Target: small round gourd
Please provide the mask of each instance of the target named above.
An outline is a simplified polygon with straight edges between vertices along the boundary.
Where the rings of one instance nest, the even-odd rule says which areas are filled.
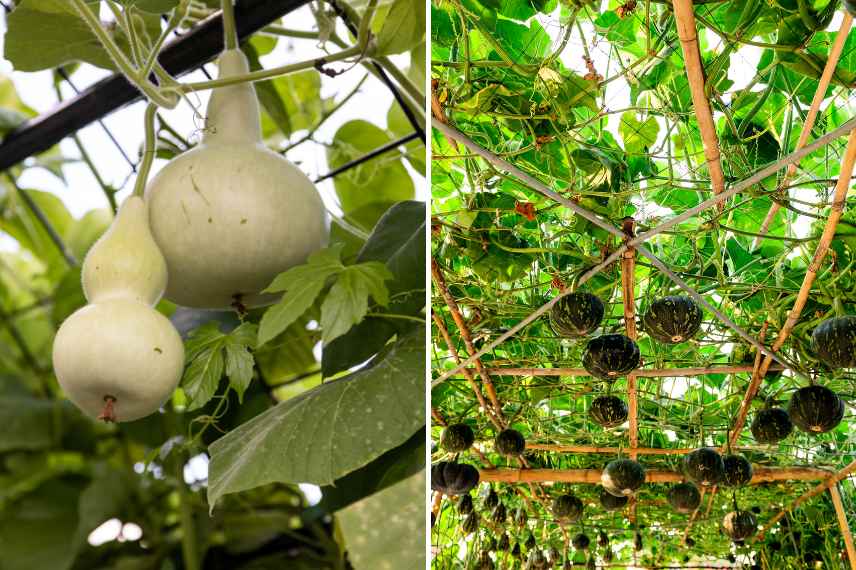
[[[753,468],[751,464],[743,455],[737,454],[728,454],[723,456],[724,474],[722,484],[731,487],[742,486],[748,484],[751,480],[753,476]]]
[[[585,550],[589,548],[591,542],[589,537],[584,533],[577,533],[572,539],[572,545],[575,550]]]
[[[559,299],[550,310],[550,324],[556,334],[568,338],[580,338],[588,335],[598,328],[603,318],[605,310],[602,301],[595,295],[585,292],[573,292]]]
[[[599,501],[602,508],[607,511],[620,511],[626,506],[629,500],[629,496],[622,495],[618,496],[609,492],[605,489],[601,489],[599,496]]]
[[[835,428],[843,418],[845,407],[844,403],[836,393],[826,387],[818,385],[812,385],[798,389],[793,395],[789,403],[787,412],[790,419],[800,430],[814,434],[828,432]]]
[[[495,490],[490,487],[488,491],[484,498],[483,504],[485,508],[490,509],[496,507],[499,503],[499,497]]]
[[[473,432],[469,425],[461,423],[452,424],[447,427],[441,432],[440,445],[443,449],[451,453],[457,453],[465,451],[471,447],[475,441],[475,437]]]
[[[176,304],[197,308],[220,309],[239,304],[249,308],[274,302],[276,297],[262,292],[280,272],[305,262],[310,254],[325,246],[328,234],[325,208],[314,185],[296,166],[280,155],[267,149],[262,142],[258,100],[251,82],[213,89],[207,108],[204,137],[201,144],[170,161],[149,183],[146,192],[152,233],[166,260],[169,275],[165,297]],[[220,77],[224,78],[249,73],[248,61],[239,48],[223,51],[219,61]]]
[[[553,501],[552,510],[554,516],[558,519],[570,522],[575,522],[581,518],[583,511],[583,504],[581,500],[574,495],[566,494],[558,497]]]
[[[634,533],[634,550],[638,552],[639,551],[641,551],[644,547],[643,541],[641,533],[640,534],[638,531]]]
[[[522,454],[525,449],[525,439],[518,431],[509,428],[502,431],[495,437],[495,448],[498,453],[507,456],[518,456]]]
[[[736,510],[726,514],[723,520],[723,528],[728,536],[734,541],[743,541],[753,535],[757,529],[757,522],[755,516],[749,511]]]
[[[832,369],[847,368],[856,368],[856,315],[847,315],[846,316],[831,318],[824,321],[813,330],[811,341],[813,349],[821,361]]]
[[[610,545],[610,541],[608,535],[601,529],[598,533],[598,546],[605,548]]]
[[[629,496],[634,494],[642,485],[645,481],[645,469],[637,462],[627,458],[614,460],[606,466],[601,475],[601,484],[606,491],[613,494],[623,496]]]
[[[699,330],[703,316],[702,311],[695,301],[686,296],[667,296],[652,303],[642,318],[642,326],[649,335],[660,342],[671,344],[681,343],[693,337]]]
[[[676,484],[670,488],[667,494],[667,500],[672,508],[681,513],[687,514],[693,512],[699,507],[701,500],[701,495],[697,487],[691,483],[684,482]]]
[[[788,437],[793,430],[793,424],[787,412],[781,408],[775,407],[768,407],[758,411],[750,427],[750,429],[756,441],[762,444],[771,444],[776,443]]]
[[[546,557],[540,549],[534,548],[529,551],[527,558],[526,567],[535,570],[542,570],[548,568],[548,562]]]
[[[722,457],[715,449],[706,447],[694,450],[684,457],[684,468],[688,477],[697,484],[703,486],[712,486],[718,484],[724,478],[724,465]]]
[[[624,423],[628,417],[628,409],[626,404],[621,398],[611,395],[603,395],[595,398],[592,402],[589,411],[589,415],[592,419],[596,423],[605,428],[614,428]]]
[[[638,345],[632,339],[620,334],[606,334],[595,338],[588,342],[583,358],[583,366],[592,376],[604,380],[613,380],[630,372],[639,366],[641,357]]]
[[[464,494],[459,501],[457,507],[458,513],[462,515],[466,515],[473,512],[474,507],[471,495],[467,494]]]
[[[447,495],[461,495],[467,493],[477,485],[480,477],[477,469],[471,465],[454,462],[439,462],[431,466],[431,489]]]
[[[502,552],[507,552],[510,548],[510,542],[508,534],[504,532],[500,537],[497,543],[496,550]]]
[[[507,510],[504,504],[499,503],[494,509],[491,515],[491,520],[496,524],[502,525],[506,522],[507,518]]]
[[[471,534],[478,531],[480,520],[478,513],[473,512],[466,516],[461,525],[462,531],[466,534]]]

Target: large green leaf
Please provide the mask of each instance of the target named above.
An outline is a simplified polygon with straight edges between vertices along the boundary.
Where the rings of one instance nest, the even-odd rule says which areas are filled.
[[[389,55],[409,51],[422,42],[425,32],[426,23],[425,18],[425,3],[419,0],[394,0],[385,18],[381,29],[377,37],[377,54],[382,55]]]
[[[337,518],[343,534],[350,561],[355,570],[425,568],[425,471],[396,484],[341,511]],[[377,523],[386,520],[384,524]]]
[[[217,440],[209,448],[210,453],[208,499],[212,509],[220,497],[273,482],[329,484],[337,478],[366,464],[386,451],[402,443],[424,422],[424,330],[418,329],[400,340],[368,367],[281,403]]]

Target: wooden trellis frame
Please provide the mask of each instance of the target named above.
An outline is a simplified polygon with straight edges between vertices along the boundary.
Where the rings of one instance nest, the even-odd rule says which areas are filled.
[[[630,456],[634,458],[639,454],[666,455],[670,451],[638,447],[638,406],[636,400],[636,378],[642,376],[690,376],[717,373],[753,372],[728,438],[728,447],[735,448],[752,402],[763,378],[777,360],[787,368],[792,366],[778,354],[799,319],[820,266],[828,250],[842,213],[856,158],[856,117],[810,144],[806,144],[853,19],[846,14],[834,43],[795,151],[777,162],[762,169],[726,190],[715,129],[709,104],[704,94],[704,77],[700,59],[691,0],[676,0],[673,4],[696,116],[700,128],[714,196],[637,237],[633,235],[632,220],[619,230],[476,143],[452,126],[442,112],[431,124],[454,144],[461,144],[528,187],[561,204],[613,235],[624,237],[623,244],[597,266],[582,276],[580,284],[617,260],[621,261],[624,314],[627,336],[636,338],[633,272],[637,251],[705,307],[759,351],[753,366],[703,367],[684,369],[636,370],[627,375],[628,392]],[[726,199],[754,185],[767,176],[787,166],[786,180],[795,173],[799,159],[848,132],[849,137],[835,190],[831,212],[788,319],[769,349],[764,343],[768,323],[762,327],[759,340],[749,338],[735,323],[708,305],[703,298],[643,247],[642,243],[711,206],[721,211]],[[561,294],[538,308],[505,333],[463,361],[456,359],[457,368],[443,372],[434,385],[461,371],[471,379],[470,363],[476,362],[478,370],[494,375],[513,376],[547,375],[558,376],[590,376],[586,370],[571,368],[484,368],[479,358],[544,314],[567,292]],[[855,461],[834,475],[814,468],[757,468],[752,482],[824,480],[809,496],[830,488],[852,568],[856,570],[856,553],[837,490],[836,483],[856,467]],[[481,470],[482,481],[507,482],[540,482],[599,483],[601,470],[501,469]],[[572,453],[613,453],[617,448],[528,443],[527,449]],[[651,482],[681,481],[683,477],[678,472],[648,471],[646,481]],[[701,508],[692,514],[684,535],[685,539]],[[784,511],[768,522],[768,527],[780,519]],[[792,508],[808,498],[805,494],[795,502]],[[769,218],[775,215],[778,204],[774,203]],[[633,504],[630,510],[630,520],[634,520]],[[714,501],[711,494],[708,510]]]

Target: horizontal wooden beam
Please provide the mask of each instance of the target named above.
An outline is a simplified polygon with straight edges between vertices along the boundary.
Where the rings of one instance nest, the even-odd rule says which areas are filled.
[[[654,369],[642,369],[634,371],[633,374],[638,377],[690,377],[714,374],[751,373],[754,367],[751,363],[747,365],[729,365],[702,367]],[[511,376],[562,376],[573,377],[590,376],[589,372],[582,368],[535,368],[500,367],[486,369],[490,375]],[[779,365],[770,366],[769,371],[780,371],[785,369]]]
[[[600,484],[602,470],[596,469],[482,469],[480,473],[480,480],[484,482],[533,483],[562,482],[567,483]],[[829,477],[830,472],[822,469],[807,467],[767,467],[755,466],[751,484],[779,481],[814,481]],[[685,479],[684,475],[676,471],[658,470],[646,470],[646,483],[658,483],[679,482]]]
[[[583,445],[572,445],[526,442],[526,449],[536,451],[546,451],[560,453],[603,454],[617,454],[620,452],[626,452],[628,448],[591,446]],[[636,448],[634,451],[638,454],[643,455],[684,455],[698,448]],[[765,450],[769,447],[754,446],[733,447],[734,450]]]

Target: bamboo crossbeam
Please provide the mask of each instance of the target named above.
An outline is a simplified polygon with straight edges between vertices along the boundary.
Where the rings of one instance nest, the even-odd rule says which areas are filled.
[[[842,215],[856,159],[856,128],[850,132],[835,189],[830,213],[812,259],[800,288],[792,309],[789,313],[786,321],[780,330],[771,348],[771,352],[775,353],[779,351],[797,323],[806,304],[812,287],[823,260],[829,248],[839,221]],[[766,375],[772,362],[772,358],[768,354],[755,372],[740,409],[733,428],[735,440],[745,424],[749,408],[762,378]]]
[[[829,490],[836,513],[840,528],[845,544],[851,570],[856,570],[856,549],[845,511],[837,484],[830,486]]]
[[[637,337],[635,307],[635,261],[636,249],[628,248],[622,256],[621,267],[622,296],[625,327],[627,337],[635,341]],[[638,405],[637,378],[634,372],[630,372],[627,376],[628,414],[629,427],[630,457],[635,460],[637,455],[635,450],[638,446]],[[622,228],[628,239],[633,239],[635,222],[632,218],[624,218]],[[631,518],[633,518],[635,509],[631,507]]]
[[[625,448],[606,446],[568,445],[562,444],[534,443],[526,442],[526,449],[533,451],[545,451],[559,453],[602,454],[617,454],[627,451]],[[675,455],[684,455],[696,449],[697,448],[659,448],[637,447],[634,451],[640,455],[656,455],[660,456]],[[763,448],[757,447],[743,446],[745,447],[731,448],[737,450],[758,450]]]
[[[753,372],[754,365],[722,365],[719,366],[654,369],[640,369],[633,372],[636,377],[691,377],[712,374],[729,374]],[[590,376],[589,372],[582,368],[550,368],[528,367],[490,367],[486,370],[493,376],[550,376],[581,377]],[[769,371],[780,371],[786,369],[782,366],[777,364],[770,366]]]
[[[793,501],[789,507],[780,511],[763,526],[763,530],[757,534],[757,541],[762,541],[766,531],[773,527],[780,520],[784,517],[787,512],[796,508],[808,500],[822,493],[845,478],[850,474],[856,470],[856,459],[842,469],[828,477],[822,482]]]
[[[480,481],[485,482],[510,483],[541,483],[554,482],[588,484],[600,484],[602,471],[598,469],[506,469],[480,469]],[[829,477],[830,471],[809,467],[781,467],[777,468],[756,466],[750,484],[755,484],[779,481],[811,481],[823,479]],[[685,476],[681,473],[675,471],[661,470],[646,470],[646,483],[662,483],[679,482],[685,480]]]
[[[828,58],[820,78],[798,140],[794,150],[800,150],[807,142],[816,120],[821,105],[829,86],[850,30],[853,18],[845,10],[843,19],[830,50]],[[752,249],[756,249],[767,232],[781,207],[779,203],[773,201],[760,227],[757,237],[753,240]],[[794,162],[789,165],[779,184],[780,189],[786,187],[791,177],[796,173],[798,162]]]
[[[705,78],[699,48],[697,32],[692,0],[672,0],[677,30],[684,56],[684,62],[695,114],[702,140],[713,192],[716,196],[724,190],[724,176],[721,163],[719,145],[710,105],[704,90]],[[720,202],[716,207],[721,211],[724,203]]]

